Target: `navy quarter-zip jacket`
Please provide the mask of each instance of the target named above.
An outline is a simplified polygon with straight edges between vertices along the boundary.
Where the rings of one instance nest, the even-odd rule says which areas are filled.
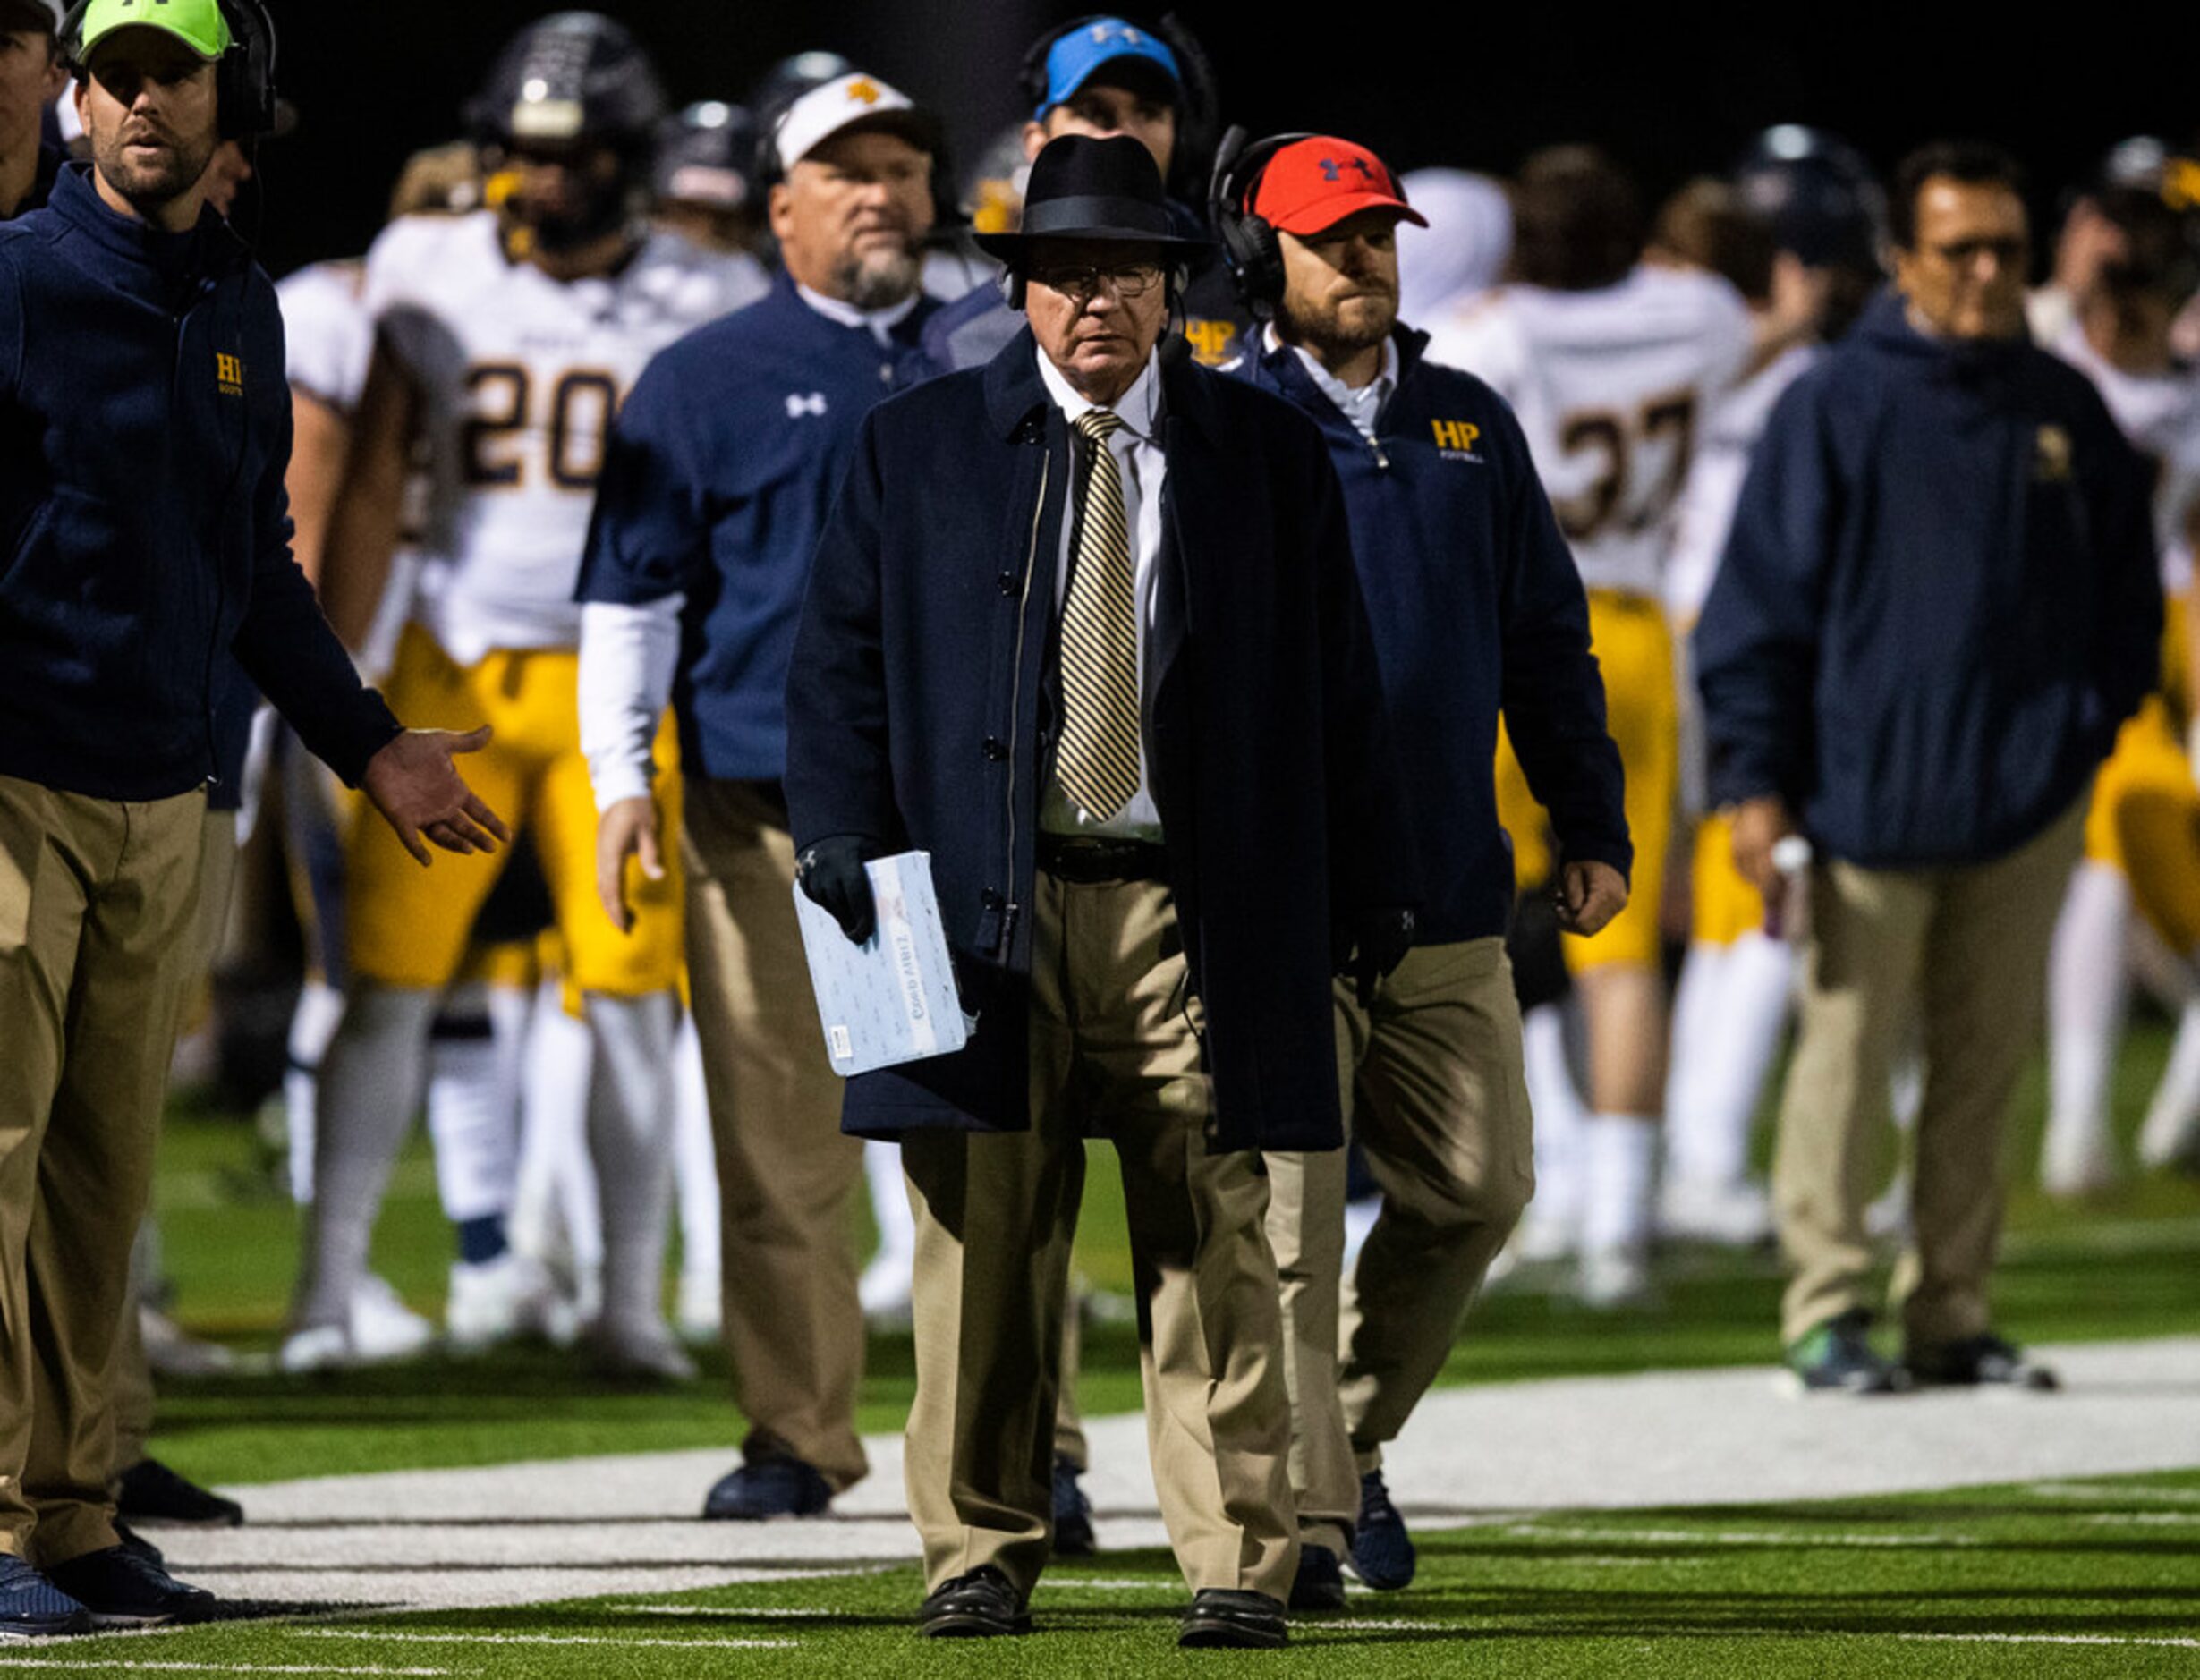
[[[2084,374],[2026,341],[1984,344],[1927,338],[1907,322],[1903,298],[1890,292],[1780,400],[1754,453],[1718,574],[1694,638],[1716,801],[1780,795],[1822,853],[1873,869],[1971,864],[2007,853],[2043,830],[2081,794],[2119,727],[2156,683],[2162,611],[2146,472]]]
[[[1421,944],[1503,936],[1510,923],[1515,887],[1510,845],[1497,819],[1493,771],[1499,709],[1532,790],[1549,814],[1565,860],[1605,861],[1626,876],[1631,868],[1620,759],[1608,732],[1604,691],[1591,648],[1585,594],[1509,405],[1474,375],[1423,361],[1427,335],[1397,327],[1398,379],[1369,441],[1322,392],[1293,350],[1261,344],[1235,371],[1294,403],[1319,425],[1342,487],[1355,556],[1421,858],[1424,907],[1418,920]]]
[[[285,488],[291,421],[281,322],[273,288],[225,225],[209,210],[191,232],[174,235],[112,210],[98,197],[86,165],[66,167],[46,208],[0,227],[0,774],[92,797],[138,802],[183,793],[216,776],[215,713],[225,690],[225,648],[316,753],[352,784],[400,727],[377,693],[363,687],[291,556]]]

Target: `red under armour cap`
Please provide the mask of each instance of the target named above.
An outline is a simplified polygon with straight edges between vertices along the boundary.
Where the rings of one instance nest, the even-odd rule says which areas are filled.
[[[1371,208],[1391,208],[1416,225],[1426,227],[1426,219],[1410,207],[1397,181],[1382,161],[1366,148],[1336,137],[1321,136],[1295,142],[1278,150],[1262,170],[1248,209],[1278,230],[1302,236],[1321,233],[1348,216]]]

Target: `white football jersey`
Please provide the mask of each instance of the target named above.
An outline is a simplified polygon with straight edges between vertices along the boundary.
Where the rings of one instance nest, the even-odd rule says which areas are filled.
[[[351,260],[315,263],[293,272],[276,286],[285,335],[287,381],[342,412],[351,414],[363,388],[373,343],[373,323],[363,304],[364,263]]]
[[[2200,369],[2181,365],[2160,374],[2136,375],[2116,369],[2097,354],[2074,321],[2051,344],[2055,352],[2090,378],[2129,442],[2146,459],[2155,474],[2154,510],[2165,591],[2178,595],[2192,589],[2194,570],[2193,522],[2200,513]]]
[[[1534,462],[1586,586],[1657,597],[1670,514],[1685,484],[1699,432],[1716,400],[1746,365],[1754,341],[1751,316],[1737,291],[1713,275],[1642,266],[1616,285],[1579,293],[1508,284],[1463,304],[1433,324],[1429,358],[1477,373],[1512,403],[1525,428]]]
[[[1674,512],[1663,584],[1668,614],[1677,624],[1691,624],[1699,615],[1716,574],[1753,453],[1781,395],[1822,353],[1816,345],[1796,345],[1729,391],[1715,402],[1698,439],[1684,488]]]
[[[675,234],[652,233],[617,275],[563,283],[507,255],[497,216],[487,211],[457,217],[409,216],[386,228],[369,255],[366,300],[382,340],[420,386],[431,490],[422,540],[428,561],[416,614],[454,660],[471,665],[493,649],[577,645],[581,612],[573,597],[612,420],[649,360],[670,343],[754,295],[752,278],[735,259],[707,252]]]

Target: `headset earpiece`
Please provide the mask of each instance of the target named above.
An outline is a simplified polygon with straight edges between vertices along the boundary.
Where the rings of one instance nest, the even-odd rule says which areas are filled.
[[[1253,315],[1262,321],[1271,320],[1283,297],[1286,283],[1283,254],[1277,229],[1247,208],[1267,163],[1286,146],[1317,137],[1310,132],[1291,132],[1248,143],[1243,127],[1232,127],[1220,144],[1210,191],[1210,214],[1228,268],[1241,298]]]
[[[276,40],[274,22],[262,0],[219,0],[220,7],[230,26],[233,44],[217,64],[219,133],[225,140],[249,140],[272,132],[276,125]]]
[[[1005,268],[1001,280],[1004,300],[1009,309],[1019,313],[1024,312],[1026,307],[1028,288],[1028,276],[1020,261]]]

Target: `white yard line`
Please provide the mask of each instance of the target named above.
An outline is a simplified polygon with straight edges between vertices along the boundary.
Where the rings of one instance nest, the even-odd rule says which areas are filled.
[[[183,1672],[247,1675],[327,1675],[397,1676],[443,1676],[454,1672],[446,1668],[425,1667],[283,1665],[157,1660],[105,1660],[55,1657],[20,1657],[0,1653],[0,1667],[64,1669],[72,1672],[110,1670],[135,1672]]]
[[[798,1642],[793,1640],[700,1637],[686,1639],[636,1638],[615,1635],[578,1635],[514,1633],[480,1633],[382,1630],[304,1629],[285,1629],[288,1637],[407,1643],[567,1646],[610,1646],[623,1648],[697,1649],[790,1649]]]
[[[1579,1526],[1548,1523],[1519,1523],[1504,1529],[1506,1534],[1533,1538],[1591,1540],[1612,1543],[1698,1544],[1702,1545],[1927,1548],[1975,1546],[1980,1542],[1975,1537],[1931,1534],[1887,1535],[1809,1529],[1752,1532],[1709,1529],[1636,1529],[1606,1525]]]
[[[833,1618],[845,1614],[842,1611],[820,1608],[763,1607],[726,1607],[711,1605],[610,1603],[602,1607],[607,1614],[692,1617],[714,1617],[734,1619]]]
[[[2077,1646],[2132,1646],[2180,1649],[2200,1649],[2200,1638],[2165,1636],[1899,1632],[1886,1635],[1904,1641]]]

